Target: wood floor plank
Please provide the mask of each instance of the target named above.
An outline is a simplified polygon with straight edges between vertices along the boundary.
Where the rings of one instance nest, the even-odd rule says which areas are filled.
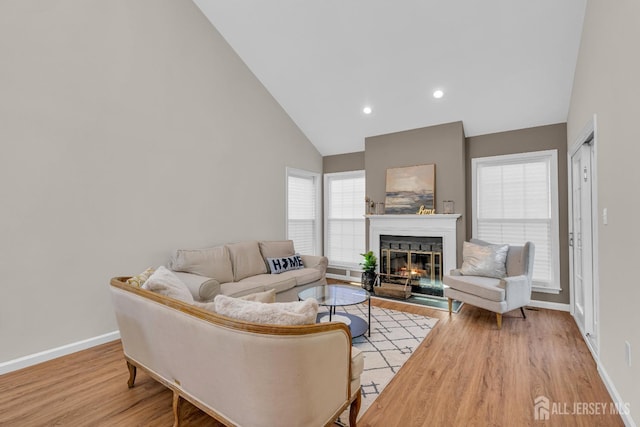
[[[494,314],[465,304],[459,313],[451,316],[440,310],[375,299],[373,305],[439,318],[438,324],[359,421],[360,427],[375,426],[519,426],[534,425],[534,399],[541,394],[572,409],[575,403],[587,402],[612,403],[591,356],[569,313],[547,310],[527,310],[527,319],[523,320],[518,310],[504,315],[502,330],[497,329]],[[172,426],[172,393],[139,370],[135,388],[127,388],[128,373],[119,340],[18,371],[0,376],[0,426]],[[621,418],[616,414],[573,415],[552,414],[549,421],[539,425],[585,426],[623,426]],[[217,422],[186,402],[183,413],[186,426],[220,426]]]

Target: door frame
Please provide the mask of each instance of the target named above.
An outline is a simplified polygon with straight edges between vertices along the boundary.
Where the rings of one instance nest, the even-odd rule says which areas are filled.
[[[568,193],[569,197],[568,210],[568,223],[569,233],[574,232],[573,225],[572,182],[572,157],[593,135],[593,140],[591,144],[591,202],[592,232],[591,241],[592,261],[593,311],[593,317],[595,337],[590,338],[581,331],[584,339],[595,360],[599,361],[599,351],[601,339],[599,290],[599,255],[598,251],[599,245],[599,211],[598,207],[597,154],[597,116],[595,113],[591,120],[587,123],[573,143],[569,148],[567,157],[568,167]],[[570,299],[571,313],[575,320],[575,304],[573,276],[573,265],[572,250],[569,246],[569,261]]]

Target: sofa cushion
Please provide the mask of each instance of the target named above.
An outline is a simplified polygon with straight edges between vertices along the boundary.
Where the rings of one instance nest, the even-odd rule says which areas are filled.
[[[479,276],[501,278],[506,276],[506,261],[509,245],[481,245],[469,242],[463,242],[463,262],[460,271],[463,275]]]
[[[239,298],[244,300],[265,303],[276,303],[276,293],[275,289],[271,289],[266,291],[254,293],[240,297]]]
[[[193,296],[184,283],[181,282],[179,278],[164,266],[160,266],[147,280],[143,285],[142,288],[156,293],[188,303],[193,305],[194,301]]]
[[[501,279],[477,276],[445,276],[444,279],[445,284],[459,291],[474,295],[486,299],[498,302],[505,301],[505,294],[504,283]]]
[[[279,275],[262,274],[254,276],[248,277],[236,283],[245,286],[252,283],[256,287],[260,286],[264,289],[275,289],[276,293],[282,292],[297,286],[297,283],[294,277],[290,277]],[[225,295],[231,295],[226,293],[225,293]]]
[[[288,271],[300,269],[304,268],[304,265],[300,255],[291,255],[291,256],[276,258],[267,258],[267,264],[272,275],[273,274],[279,274]]]
[[[169,268],[173,270],[195,274],[215,279],[221,283],[232,282],[234,278],[231,262],[228,249],[224,246],[202,249],[180,249],[176,251],[169,263]]]
[[[300,286],[317,281],[323,278],[323,272],[320,271],[314,268],[302,268],[304,269],[288,271],[280,274],[275,277],[280,277],[284,279],[292,278],[296,281],[296,286]]]
[[[294,245],[292,240],[283,240],[279,241],[263,241],[259,242],[260,251],[267,267],[269,272],[270,272],[267,259],[270,258],[278,258],[290,256],[295,254]]]
[[[130,278],[126,281],[127,284],[140,288],[149,277],[153,274],[154,270],[151,266],[143,272],[137,275]]]
[[[260,252],[259,246],[257,241],[248,241],[225,245],[229,249],[229,253],[233,267],[233,278],[236,282],[250,276],[267,273],[267,268]]]
[[[214,300],[216,312],[221,315],[244,321],[263,324],[286,325],[295,325],[314,324],[316,320],[318,309],[318,304],[316,300],[311,298],[303,301],[284,303],[271,303],[269,304],[244,300],[223,295],[218,295]]]
[[[248,281],[246,282],[230,282],[221,284],[221,290],[220,295],[224,295],[229,296],[238,297],[258,292],[262,292],[266,290],[266,286],[262,283],[258,283],[254,281]]]

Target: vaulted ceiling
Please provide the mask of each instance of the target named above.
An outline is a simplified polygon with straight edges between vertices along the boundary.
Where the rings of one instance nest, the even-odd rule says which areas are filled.
[[[331,155],[364,150],[365,137],[462,120],[466,137],[566,121],[583,23],[586,0],[305,0],[194,0],[210,21],[321,153]],[[445,92],[439,100],[432,96],[436,89]],[[370,114],[362,112],[368,105]]]

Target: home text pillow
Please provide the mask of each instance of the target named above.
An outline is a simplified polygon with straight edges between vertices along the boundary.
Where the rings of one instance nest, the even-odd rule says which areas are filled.
[[[260,241],[259,246],[261,254],[264,259],[265,264],[269,267],[267,259],[270,258],[277,258],[291,256],[296,254],[294,248],[294,244],[292,240],[283,240],[281,241]]]
[[[193,304],[194,300],[192,295],[185,284],[174,274],[164,266],[160,266],[147,280],[141,288],[188,303]]]
[[[480,245],[468,242],[463,242],[463,263],[460,272],[464,275],[471,275],[498,278],[502,278],[506,276],[506,261],[509,245]]]
[[[238,298],[243,300],[259,302],[264,303],[276,303],[276,293],[275,289],[271,289],[263,292],[254,293],[239,297]]]
[[[296,325],[315,324],[318,310],[318,304],[316,300],[312,298],[303,301],[284,303],[263,303],[225,296],[226,295],[219,295],[214,298],[215,310],[218,314],[235,319],[254,323],[280,325]]]
[[[295,255],[278,258],[267,258],[267,261],[271,274],[278,274],[287,271],[299,269],[305,268],[304,267],[301,256],[297,254]]]
[[[140,288],[149,277],[153,274],[154,270],[152,267],[148,268],[143,272],[137,275],[130,278],[126,281],[126,283],[136,287]]]

